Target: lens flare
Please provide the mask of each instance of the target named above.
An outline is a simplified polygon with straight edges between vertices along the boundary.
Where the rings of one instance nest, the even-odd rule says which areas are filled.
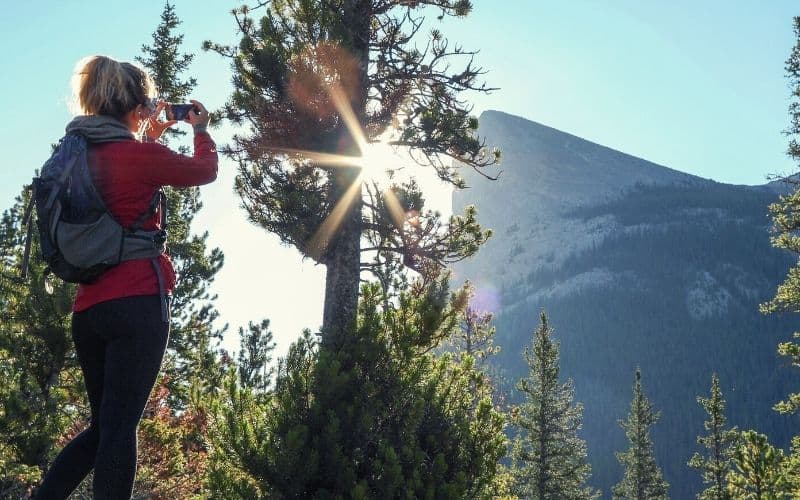
[[[361,195],[361,174],[359,174],[351,184],[309,241],[306,251],[313,259],[319,262],[322,256],[325,252],[331,240],[347,214],[354,200]]]
[[[392,220],[398,230],[402,231],[406,220],[406,214],[395,194],[388,186],[391,169],[401,161],[396,152],[387,144],[368,141],[346,94],[339,84],[332,84],[328,89],[332,103],[359,150],[360,156],[351,156],[284,148],[273,148],[274,151],[305,158],[311,162],[323,167],[360,168],[359,173],[309,241],[306,253],[319,262],[333,237],[352,206],[355,199],[362,195],[362,183],[369,181],[383,186],[383,195]]]

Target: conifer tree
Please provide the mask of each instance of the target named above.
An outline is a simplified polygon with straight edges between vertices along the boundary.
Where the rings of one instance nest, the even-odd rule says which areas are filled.
[[[269,320],[265,319],[260,324],[249,323],[246,331],[243,327],[239,329],[240,345],[237,367],[241,386],[252,390],[258,393],[266,393],[272,381],[273,369],[271,365],[273,351],[275,347],[272,333],[269,329]]]
[[[790,453],[783,461],[782,465],[783,473],[787,483],[787,490],[790,498],[800,498],[800,436],[794,436],[791,443]]]
[[[733,454],[733,468],[727,476],[727,489],[732,498],[741,499],[764,500],[777,500],[790,499],[788,485],[783,473],[782,463],[784,459],[782,450],[774,447],[768,442],[767,436],[748,429],[740,434],[739,442]]]
[[[0,223],[0,320],[0,371],[3,375],[0,393],[0,491],[2,498],[19,498],[38,482],[53,452],[57,440],[66,430],[69,424],[87,408],[80,371],[72,348],[70,318],[75,286],[57,280],[45,279],[45,264],[37,259],[31,259],[27,280],[20,279],[20,269],[26,232],[22,226],[23,212],[30,194],[26,191],[15,200],[14,205],[3,213]],[[38,238],[33,238],[32,255],[38,253]]]
[[[168,245],[178,278],[172,304],[173,313],[168,351],[164,369],[172,405],[179,410],[188,403],[190,384],[199,384],[209,390],[221,383],[215,347],[224,333],[212,325],[219,315],[212,302],[217,298],[209,294],[208,287],[223,264],[224,256],[219,248],[207,249],[208,233],[192,234],[192,221],[202,206],[199,187],[176,188],[164,187],[168,202]],[[189,98],[196,85],[195,78],[183,79],[195,55],[181,52],[184,35],[174,32],[181,24],[174,7],[167,1],[160,17],[160,22],[152,35],[152,45],[144,44],[141,48],[143,55],[136,58],[151,74],[158,89],[160,98],[168,102],[181,103]],[[176,143],[185,132],[173,126],[162,137],[162,143]],[[189,149],[183,144],[180,149],[186,153]]]
[[[224,398],[214,417],[212,463],[208,485],[214,499],[290,498],[326,499],[331,498],[499,498],[507,493],[508,478],[499,462],[505,453],[504,417],[491,405],[491,387],[469,357],[457,363],[449,353],[438,357],[432,351],[457,330],[459,314],[467,302],[464,291],[451,294],[444,280],[425,286],[418,284],[400,294],[398,303],[387,308],[383,291],[375,282],[363,286],[357,333],[348,340],[348,347],[337,352],[319,348],[318,341],[307,331],[291,348],[278,373],[274,389],[265,400],[239,384],[236,377],[228,375]]]
[[[796,234],[800,227],[800,177],[796,174],[785,179],[795,188],[791,194],[780,196],[779,200],[769,207],[773,223],[773,235],[771,239],[774,246],[800,255],[800,237]],[[793,18],[796,42],[786,63],[785,69],[791,92],[791,100],[789,108],[790,124],[785,132],[789,138],[788,155],[800,165],[800,16]],[[784,282],[778,286],[777,293],[772,300],[761,305],[762,312],[769,313],[780,311],[800,312],[800,262],[790,269]],[[800,366],[800,345],[796,342],[785,342],[778,345],[778,353],[789,358],[793,366]],[[782,413],[796,413],[800,408],[800,393],[791,393],[786,400],[777,404],[775,409]],[[794,339],[800,338],[800,332],[795,332]]]
[[[788,79],[791,90],[791,101],[789,109],[790,119],[790,126],[785,132],[790,138],[787,154],[800,163],[800,16],[793,17],[795,40],[795,44],[785,65],[786,75]]]
[[[167,1],[161,14],[159,24],[152,34],[152,45],[143,44],[141,48],[142,55],[134,59],[147,68],[154,80],[158,89],[160,98],[173,103],[182,103],[190,96],[197,83],[194,76],[182,81],[182,76],[189,68],[194,58],[194,54],[179,52],[184,38],[184,34],[176,34],[175,30],[182,24],[173,6]],[[166,129],[161,141],[165,143],[169,142],[169,137],[178,138],[185,135],[185,131],[175,128]]]
[[[773,235],[771,239],[773,246],[791,251],[796,254],[800,254],[800,237],[796,236],[800,225],[799,209],[800,205],[800,176],[796,173],[785,179],[793,189],[792,193],[780,196],[778,201],[769,207],[773,223]],[[789,109],[790,123],[785,133],[789,138],[787,154],[800,165],[800,16],[795,16],[793,20],[795,43],[786,62],[785,69],[791,92]],[[780,311],[800,312],[800,262],[790,269],[784,282],[778,286],[777,293],[773,299],[761,305],[762,312],[769,313]],[[800,492],[800,438],[796,435],[792,441],[791,455],[784,462],[783,469],[788,490],[794,499]],[[757,434],[753,433],[746,436],[750,441],[749,448],[742,448],[739,456],[743,459],[749,455],[753,464],[764,462],[768,453],[773,453]],[[780,343],[778,347],[779,354],[789,358],[793,367],[800,367],[800,345],[797,341],[800,337],[800,332],[794,332],[794,341]],[[796,414],[800,409],[800,393],[796,392],[788,395],[787,399],[775,405],[775,410],[781,413]],[[736,476],[742,481],[746,474]]]
[[[800,226],[800,175],[796,172],[785,179],[793,189],[792,193],[780,197],[769,209],[773,222],[772,246],[790,251],[800,255],[800,237],[796,234]],[[789,108],[790,124],[784,133],[790,138],[787,153],[800,167],[800,16],[795,16],[793,20],[795,43],[785,65],[786,76],[791,91]],[[769,313],[780,311],[800,312],[800,262],[790,269],[784,282],[778,286],[777,293],[772,300],[761,305],[762,312]],[[783,467],[787,488],[794,499],[800,495],[800,436],[795,436],[792,441],[791,453],[784,462]],[[779,354],[790,359],[792,366],[800,368],[800,332],[794,332],[794,341],[780,343],[778,347]],[[788,414],[797,414],[800,409],[800,392],[789,393],[787,399],[776,404],[774,408],[778,412]],[[760,440],[759,435],[747,435],[750,440],[750,455],[760,457],[770,451]],[[754,464],[760,461],[753,459]],[[743,452],[742,457],[748,456]]]
[[[521,430],[522,436],[517,438],[511,454],[517,466],[514,471],[516,492],[521,498],[540,499],[589,499],[599,497],[599,493],[586,485],[591,469],[586,459],[586,444],[578,435],[582,419],[582,404],[573,402],[574,394],[572,379],[561,384],[559,377],[559,344],[552,339],[553,331],[543,310],[540,315],[540,323],[534,333],[532,346],[526,349],[524,355],[530,369],[529,376],[521,380],[517,387],[527,400],[516,409],[514,423]]]
[[[160,378],[153,391],[140,426],[140,458],[135,495],[150,498],[190,498],[204,493],[203,476],[208,467],[207,436],[207,411],[209,396],[221,388],[223,376],[229,365],[220,357],[216,349],[224,331],[215,328],[213,323],[219,315],[213,303],[217,296],[209,294],[208,287],[223,264],[224,256],[219,248],[207,249],[208,231],[198,235],[192,232],[192,222],[202,206],[199,187],[174,188],[164,187],[168,203],[168,246],[178,279],[173,295],[169,343]],[[156,30],[152,34],[152,45],[141,45],[143,56],[135,58],[151,73],[159,92],[159,97],[167,102],[178,103],[187,101],[196,86],[195,78],[182,79],[193,59],[194,54],[180,53],[184,35],[175,33],[181,23],[173,5],[166,1]],[[160,141],[186,154],[191,150],[185,143],[185,132],[174,126],[165,132]]]
[[[416,163],[431,168],[442,181],[464,187],[457,168],[465,165],[480,171],[497,159],[475,135],[478,123],[460,96],[466,91],[491,91],[478,80],[483,71],[472,64],[474,54],[448,42],[437,28],[424,35],[424,21],[431,13],[459,17],[467,15],[472,8],[470,0],[266,0],[253,9],[244,7],[233,12],[242,39],[236,48],[207,42],[205,46],[232,60],[235,90],[223,113],[235,124],[247,126],[224,151],[239,164],[236,188],[252,221],[327,267],[322,333],[323,344],[339,345],[356,322],[360,272],[407,268],[426,274],[447,263],[471,256],[489,235],[476,222],[474,207],[444,222],[439,214],[427,210],[419,186],[412,182],[395,182],[388,190],[364,180],[369,169],[386,170],[395,166],[371,158],[369,144],[380,140],[409,151]],[[463,70],[453,67],[460,60],[464,60]]]
[[[731,498],[725,487],[725,478],[731,466],[731,459],[734,446],[738,438],[738,431],[734,428],[726,428],[727,422],[725,415],[725,402],[720,387],[718,375],[713,374],[709,398],[698,397],[697,401],[704,409],[710,418],[704,422],[704,427],[708,434],[697,438],[697,442],[705,449],[706,457],[700,453],[695,453],[687,464],[701,471],[704,483],[709,487],[698,495],[699,500],[727,500]]]
[[[454,339],[458,352],[468,355],[474,358],[479,365],[484,365],[488,357],[497,353],[501,348],[494,343],[496,330],[492,324],[493,316],[492,312],[479,311],[471,305],[466,307],[460,320],[460,327]]]
[[[629,441],[630,447],[624,452],[618,452],[616,456],[625,469],[623,478],[612,490],[614,499],[654,500],[667,498],[668,483],[663,480],[661,471],[656,462],[649,428],[660,418],[658,412],[654,412],[652,405],[646,397],[642,388],[640,371],[637,367],[631,407],[627,420],[619,421]]]

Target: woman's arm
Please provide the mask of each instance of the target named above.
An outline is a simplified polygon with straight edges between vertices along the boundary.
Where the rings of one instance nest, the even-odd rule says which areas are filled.
[[[155,185],[167,185],[181,187],[200,185],[209,183],[215,180],[217,175],[218,159],[215,144],[206,130],[209,122],[209,115],[205,107],[199,101],[191,100],[194,106],[185,120],[193,125],[194,135],[194,155],[190,157],[179,154],[160,144],[142,144],[144,154],[142,170],[138,173],[143,176],[144,180]],[[176,121],[162,122],[156,118],[164,107],[166,103],[160,102],[150,120],[148,132],[154,133],[156,138]]]
[[[197,130],[194,137],[194,155],[190,157],[175,152],[165,146],[155,143],[143,143],[138,145],[142,153],[138,168],[137,176],[146,182],[159,186],[166,185],[180,187],[208,184],[216,179],[218,168],[218,158],[214,141],[206,131]]]

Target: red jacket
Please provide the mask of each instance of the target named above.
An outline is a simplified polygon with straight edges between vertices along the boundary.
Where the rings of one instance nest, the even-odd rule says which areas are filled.
[[[160,144],[134,141],[120,141],[90,145],[88,159],[89,167],[98,190],[111,214],[125,227],[129,227],[139,216],[148,211],[149,204],[158,188],[164,186],[186,187],[207,184],[216,179],[218,161],[215,144],[207,132],[199,132],[194,136],[194,156],[190,157],[179,154]],[[107,271],[95,283],[79,285],[72,311],[79,312],[101,302],[123,297],[159,294],[158,281],[150,260],[140,259],[123,262]],[[174,290],[176,279],[175,272],[169,256],[161,254],[160,259],[167,294]],[[160,214],[156,214],[145,223],[142,229],[151,230],[160,228]]]

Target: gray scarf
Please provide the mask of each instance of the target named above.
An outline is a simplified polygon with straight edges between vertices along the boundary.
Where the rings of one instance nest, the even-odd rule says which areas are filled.
[[[125,140],[135,140],[134,136],[126,126],[116,119],[107,116],[99,115],[85,115],[75,117],[66,127],[66,133],[77,133],[86,137],[87,141],[91,143],[97,143],[118,141]]]

